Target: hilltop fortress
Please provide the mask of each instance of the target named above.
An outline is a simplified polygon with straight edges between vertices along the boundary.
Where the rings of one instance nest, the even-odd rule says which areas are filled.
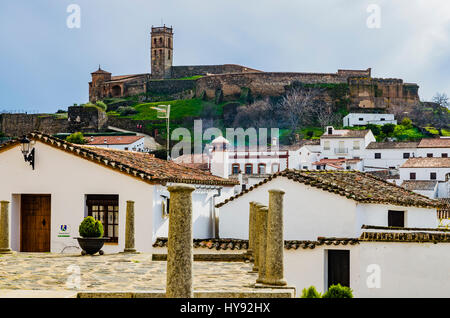
[[[243,94],[250,94],[255,97],[278,96],[284,94],[287,88],[294,83],[313,84],[341,84],[348,85],[349,108],[358,109],[388,109],[390,104],[409,104],[419,100],[418,91],[418,85],[414,83],[404,83],[402,79],[383,79],[371,77],[371,69],[361,70],[339,70],[335,73],[265,72],[236,64],[211,65],[173,66],[173,27],[151,27],[151,74],[143,74],[112,76],[110,72],[105,71],[100,68],[91,74],[93,79],[89,84],[89,98],[92,103],[106,98],[134,96],[139,94],[155,97],[159,96],[170,97],[174,99],[198,97],[227,101],[242,97]]]

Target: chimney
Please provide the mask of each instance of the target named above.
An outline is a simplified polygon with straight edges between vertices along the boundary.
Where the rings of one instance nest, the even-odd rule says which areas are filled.
[[[230,173],[229,170],[229,151],[228,153],[229,144],[228,140],[221,136],[212,141],[211,163],[210,170],[213,175],[218,176],[224,178],[228,178]]]

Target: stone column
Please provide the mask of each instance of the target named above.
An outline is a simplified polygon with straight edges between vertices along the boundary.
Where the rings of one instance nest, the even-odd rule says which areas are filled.
[[[255,230],[254,232],[255,222],[255,216],[256,218],[255,211],[255,202],[253,201],[249,203],[249,238],[248,236],[249,241],[247,253],[250,256],[254,258],[254,236]]]
[[[276,189],[271,189],[269,192],[269,206],[268,210],[267,233],[266,264],[266,274],[264,279],[264,283],[272,285],[285,286],[286,282],[284,279],[284,261],[283,257],[284,249],[283,224],[283,197],[285,193],[284,191]]]
[[[126,218],[125,239],[125,247],[124,252],[127,253],[134,253],[136,252],[135,247],[135,231],[134,210],[134,201],[127,200]]]
[[[169,226],[168,241],[167,270],[166,298],[193,298],[193,289],[192,285],[193,279],[193,245],[192,222],[192,192],[196,189],[192,186],[184,185],[177,185],[167,187],[170,194]]]
[[[253,246],[254,254],[254,265],[252,269],[252,271],[257,272],[259,271],[259,262],[260,248],[259,250],[260,242],[260,237],[259,232],[260,234],[261,220],[261,216],[259,212],[258,212],[260,208],[265,207],[261,204],[256,202],[254,204],[254,216],[255,220],[254,227],[254,248]]]
[[[258,277],[255,283],[265,283],[266,273],[266,258],[267,236],[267,222],[268,208],[265,206],[259,208],[257,214],[258,212],[260,216],[259,229],[258,233],[259,235],[259,250]]]
[[[0,254],[7,254],[12,253],[12,252],[10,248],[9,227],[9,201],[0,201]]]

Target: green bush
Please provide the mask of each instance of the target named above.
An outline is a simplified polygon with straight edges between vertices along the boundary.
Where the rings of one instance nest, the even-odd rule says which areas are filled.
[[[100,221],[96,220],[91,216],[87,216],[81,223],[79,227],[79,232],[80,236],[85,237],[91,237],[98,238],[103,237],[104,232],[102,223]]]
[[[83,134],[80,132],[75,132],[67,137],[66,140],[68,142],[76,144],[84,144],[86,143],[86,139],[85,139]]]
[[[401,123],[402,127],[403,125],[406,129],[410,129],[413,127],[412,124],[411,118],[410,120],[408,117],[404,117]]]
[[[323,298],[353,298],[353,296],[352,289],[348,287],[337,284],[338,285],[333,285],[329,287],[328,291],[321,297]]]
[[[381,131],[380,127],[377,125],[372,124],[368,124],[365,128],[371,130],[374,136],[376,136],[380,135]]]
[[[121,116],[125,116],[134,115],[138,113],[138,110],[130,106],[120,106],[117,110],[117,111]]]
[[[102,101],[97,101],[96,104],[96,106],[100,107],[103,111],[106,111],[107,109],[107,105]]]
[[[307,290],[305,287],[302,291],[301,299],[302,298],[321,298],[321,294],[318,292],[314,286],[310,286]]]
[[[387,136],[390,136],[394,133],[396,125],[395,124],[391,124],[390,123],[383,125],[381,128],[382,132]]]

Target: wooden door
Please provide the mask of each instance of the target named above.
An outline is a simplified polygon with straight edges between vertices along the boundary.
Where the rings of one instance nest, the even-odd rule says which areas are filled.
[[[328,288],[332,285],[340,284],[344,286],[350,287],[350,250],[328,250]]]
[[[50,250],[51,206],[51,195],[37,195],[21,194],[21,252],[49,252]]]

